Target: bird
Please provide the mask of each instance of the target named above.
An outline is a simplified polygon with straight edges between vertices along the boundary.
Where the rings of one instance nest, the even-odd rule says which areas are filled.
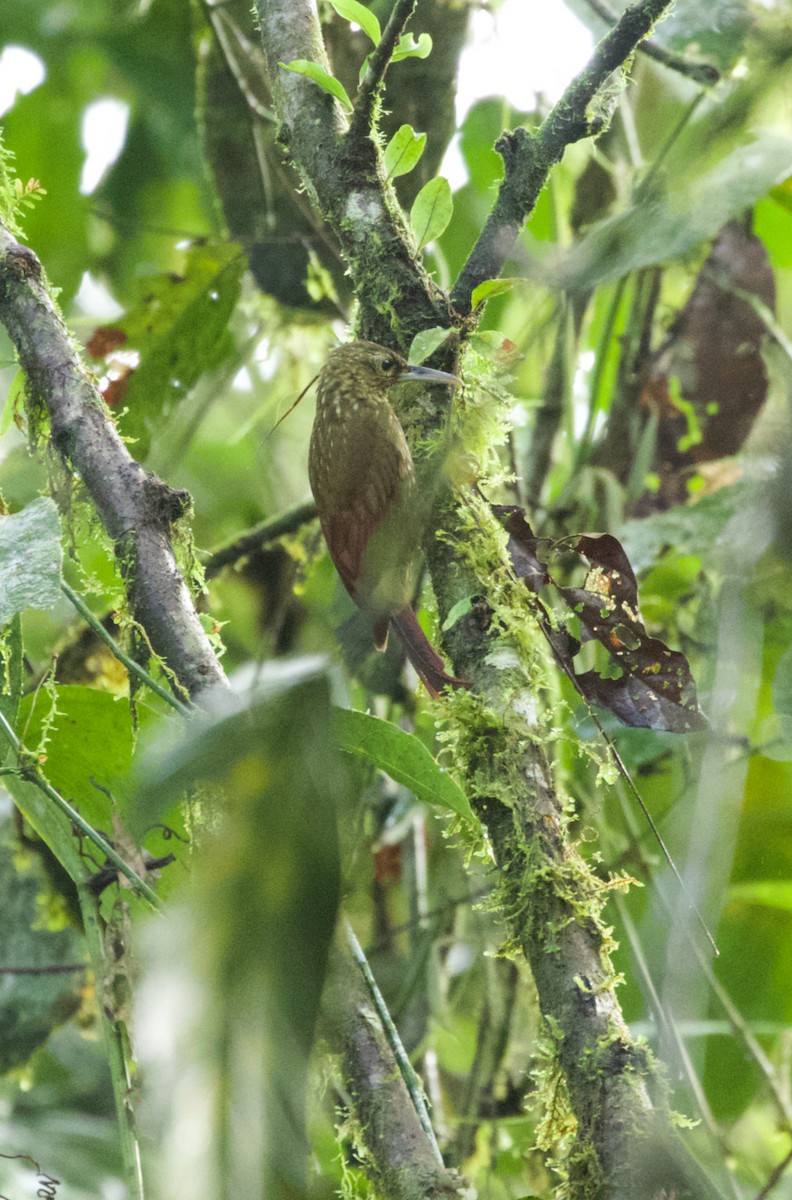
[[[414,462],[401,424],[387,396],[393,385],[410,380],[456,386],[461,382],[455,375],[408,363],[398,352],[368,341],[359,340],[340,346],[330,353],[318,377],[316,412],[309,445],[308,473],[322,532],[337,572],[350,596],[367,619],[377,650],[385,650],[391,625],[397,632],[406,653],[431,696],[437,698],[444,687],[461,687],[464,682],[447,673],[442,659],[421,629],[411,603],[418,577],[425,505],[421,505]]]

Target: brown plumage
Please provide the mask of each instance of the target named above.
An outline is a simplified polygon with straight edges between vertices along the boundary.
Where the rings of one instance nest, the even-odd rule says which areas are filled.
[[[388,389],[399,382],[412,379],[449,384],[459,383],[454,376],[409,364],[397,353],[370,342],[360,341],[337,348],[330,355],[319,376],[316,414],[309,448],[309,477],[326,543],[337,570],[352,599],[370,620],[377,649],[386,648],[389,624],[393,624],[416,671],[434,697],[446,685],[458,686],[460,681],[447,674],[442,660],[423,634],[410,604],[416,582],[422,530],[412,456],[400,423],[388,399]]]

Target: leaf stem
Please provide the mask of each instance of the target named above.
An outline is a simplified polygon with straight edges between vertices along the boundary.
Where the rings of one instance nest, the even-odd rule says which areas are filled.
[[[421,1125],[437,1159],[442,1165],[443,1161],[432,1127],[421,1081],[410,1062],[363,950],[349,922],[345,921],[345,932],[352,954],[361,970],[370,995],[382,1024],[385,1034],[413,1103]]]
[[[130,1096],[132,1086],[128,1066],[128,1042],[122,1022],[113,1018],[104,1004],[100,1002],[101,1021],[112,1086],[124,1175],[130,1200],[144,1200],[144,1187],[140,1148]],[[76,884],[89,958],[97,989],[102,988],[108,965],[102,930],[99,920],[97,899],[91,892],[87,881]]]
[[[134,675],[162,699],[182,715],[189,715],[191,709],[175,697],[155,679],[144,668],[125,652],[81,598],[65,581],[61,581],[61,590],[90,627],[108,646],[117,660],[122,663],[129,673]]]

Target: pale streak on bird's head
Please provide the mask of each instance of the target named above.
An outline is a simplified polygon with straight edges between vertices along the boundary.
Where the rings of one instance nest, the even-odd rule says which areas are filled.
[[[389,389],[399,382],[412,380],[457,385],[460,381],[453,375],[408,363],[398,352],[368,341],[358,341],[338,347],[331,352],[319,376],[318,395],[320,404],[327,401],[341,407],[358,401],[385,397]]]

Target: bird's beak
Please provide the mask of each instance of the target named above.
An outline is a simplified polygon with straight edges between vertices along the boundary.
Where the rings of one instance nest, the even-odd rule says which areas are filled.
[[[461,386],[461,380],[452,374],[418,365],[412,365],[399,377],[399,382],[410,381],[418,381],[428,383],[437,383],[454,386]]]

